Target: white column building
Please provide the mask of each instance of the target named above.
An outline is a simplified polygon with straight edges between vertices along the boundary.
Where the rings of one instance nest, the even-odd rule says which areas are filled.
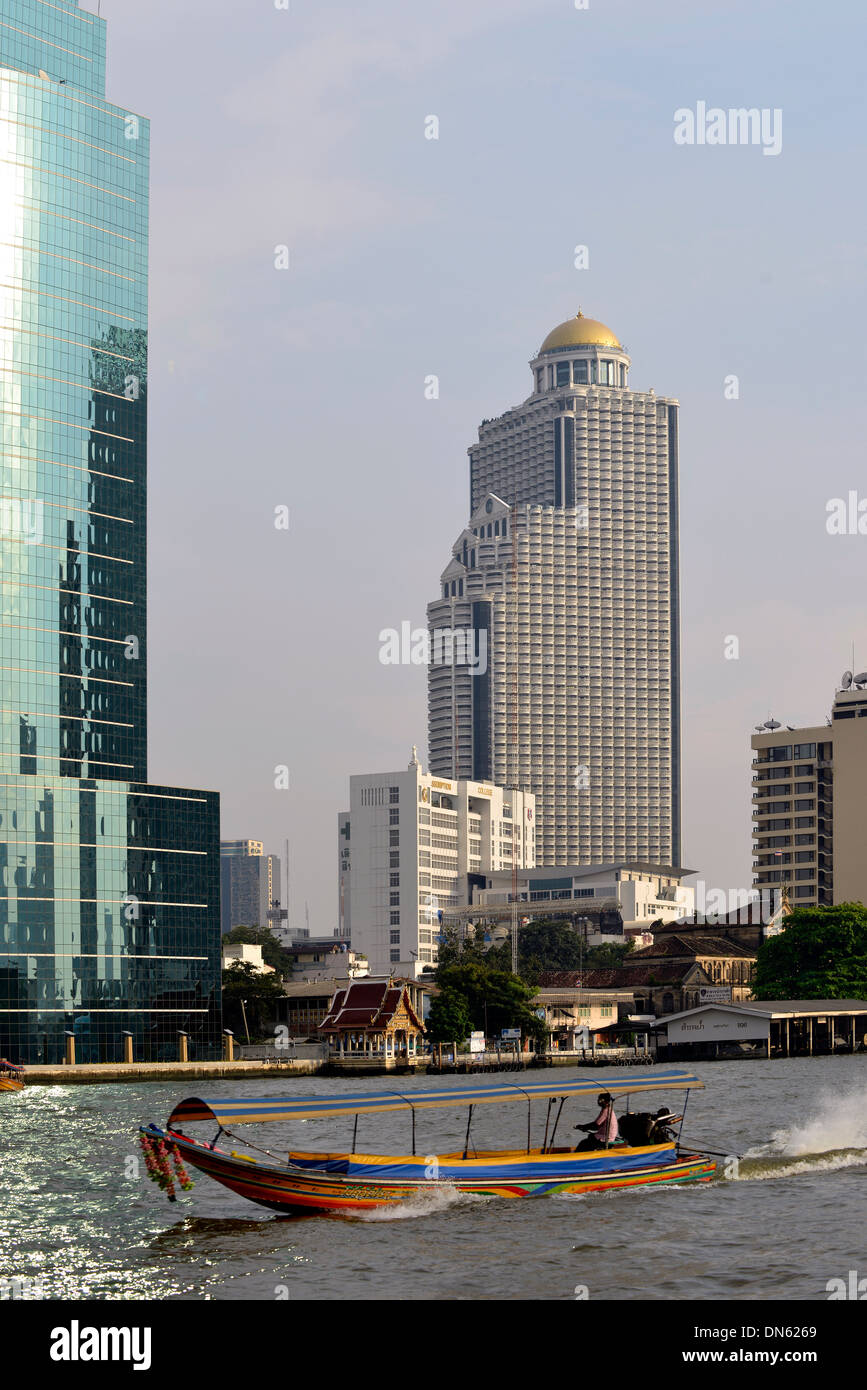
[[[627,388],[630,359],[610,329],[579,314],[549,334],[531,365],[534,391],[521,405],[482,425],[471,450],[471,516],[442,575],[440,597],[427,609],[430,633],[467,629],[466,650],[486,656],[477,662],[432,660],[429,669],[429,746],[432,771],[443,776],[480,778],[533,791],[537,801],[537,858],[539,865],[598,864],[624,859],[677,867],[680,861],[680,775],[677,401]]]
[[[424,772],[414,752],[406,771],[351,776],[350,781],[350,810],[338,816],[340,848],[349,848],[349,873],[343,887],[346,914],[351,920],[352,949],[367,956],[372,974],[392,971],[400,975],[414,975],[436,961],[441,909],[469,904],[472,888],[491,872],[535,865],[535,796],[487,783],[438,777]]]

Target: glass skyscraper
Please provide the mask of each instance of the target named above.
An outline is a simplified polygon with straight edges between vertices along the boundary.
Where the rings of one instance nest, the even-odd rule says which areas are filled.
[[[55,1061],[64,1055],[66,1034],[74,1034],[78,1061],[121,1059],[124,1033],[132,1033],[137,1061],[176,1056],[178,1031],[190,1033],[190,1056],[213,1056],[220,1033],[219,803],[217,794],[147,785],[146,465],[149,123],[105,100],[105,21],[65,0],[0,0],[0,587],[0,1054],[22,1062]]]

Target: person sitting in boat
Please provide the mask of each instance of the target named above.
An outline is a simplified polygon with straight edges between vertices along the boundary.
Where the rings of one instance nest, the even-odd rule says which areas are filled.
[[[602,1093],[597,1097],[601,1112],[592,1123],[587,1125],[578,1124],[574,1128],[586,1131],[587,1137],[576,1148],[576,1152],[604,1148],[615,1142],[619,1136],[618,1122],[614,1110],[613,1098],[607,1093]]]

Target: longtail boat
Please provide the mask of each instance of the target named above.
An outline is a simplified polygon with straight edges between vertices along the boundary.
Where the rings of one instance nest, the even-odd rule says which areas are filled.
[[[0,1092],[7,1091],[17,1091],[23,1089],[25,1083],[23,1068],[7,1061],[6,1059],[0,1057]]]
[[[686,1091],[685,1110],[690,1088],[703,1088],[700,1078],[680,1070],[648,1075],[646,1071],[602,1088],[608,1096],[628,1098],[619,1124],[626,1140],[583,1151],[554,1143],[561,1114],[567,1099],[591,1097],[600,1090],[599,1080],[490,1085],[458,1088],[307,1097],[258,1097],[229,1100],[190,1098],[175,1106],[164,1130],[152,1124],[139,1129],[150,1174],[175,1198],[170,1158],[183,1187],[191,1186],[184,1167],[185,1162],[254,1203],[285,1213],[302,1210],[355,1211],[406,1202],[437,1187],[489,1197],[519,1197],[596,1192],[614,1188],[711,1180],[717,1165],[704,1154],[683,1148],[680,1141],[684,1114],[630,1112],[630,1099],[653,1090]],[[318,1119],[354,1115],[353,1142],[349,1151],[275,1153],[234,1136],[231,1125]],[[479,1105],[521,1103],[527,1105],[527,1139],[525,1148],[476,1151],[471,1136],[473,1113]],[[468,1107],[466,1135],[462,1151],[422,1156],[417,1153],[416,1116],[429,1110],[455,1106]],[[398,1110],[408,1111],[412,1132],[411,1154],[389,1155],[357,1152],[358,1117]],[[539,1147],[531,1145],[532,1101],[548,1100],[544,1137]],[[211,1141],[193,1139],[180,1126],[197,1122],[217,1125]],[[218,1146],[218,1140],[235,1140],[255,1149],[264,1159]]]

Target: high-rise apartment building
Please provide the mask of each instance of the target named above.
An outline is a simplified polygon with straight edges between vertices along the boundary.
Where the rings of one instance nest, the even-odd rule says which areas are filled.
[[[237,840],[220,842],[221,912],[222,933],[226,934],[239,925],[267,929],[273,904],[280,901],[280,862],[277,857],[265,854],[263,842],[248,840]]]
[[[550,332],[531,365],[533,393],[519,406],[483,423],[470,454],[470,518],[441,577],[441,596],[430,605],[429,742],[431,769],[439,776],[482,779],[533,791],[538,812],[536,850],[539,865],[602,864],[624,859],[677,868],[680,860],[680,669],[678,546],[678,402],[628,388],[630,358],[609,328],[580,314]]]
[[[348,892],[353,950],[367,957],[373,973],[415,974],[436,961],[443,909],[469,904],[473,885],[484,886],[485,874],[496,870],[531,867],[535,864],[535,797],[464,779],[447,779],[424,772],[414,752],[407,771],[350,777],[350,811],[338,815],[338,834],[341,847],[352,841],[347,887],[344,880],[344,903]]]
[[[784,886],[793,907],[830,905],[850,901],[867,903],[867,847],[864,828],[867,779],[867,673],[857,676],[854,686],[851,673],[845,673],[842,689],[836,692],[829,723],[809,727],[764,729],[752,736],[753,863],[755,887]]]
[[[147,682],[146,539],[148,224],[149,122],[105,100],[105,21],[68,1],[0,0],[0,544],[0,1053],[25,1062],[62,1059],[67,1034],[75,1036],[79,1061],[121,1059],[124,1032],[131,1032],[137,1058],[177,1057],[177,1031],[189,1032],[191,1056],[214,1055],[220,1033],[219,806],[217,794],[147,784],[146,694]]]

